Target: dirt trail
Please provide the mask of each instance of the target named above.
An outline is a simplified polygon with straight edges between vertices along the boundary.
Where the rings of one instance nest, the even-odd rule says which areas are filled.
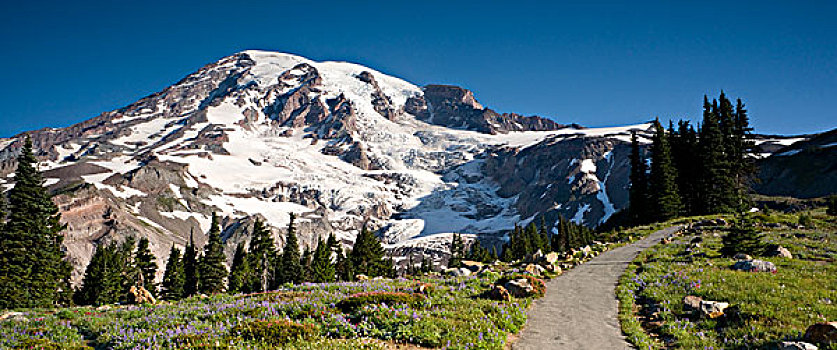
[[[528,314],[527,325],[520,335],[520,339],[511,347],[515,350],[592,349],[599,350],[632,348],[622,335],[617,315],[618,302],[615,295],[615,287],[627,266],[639,252],[659,243],[660,239],[679,230],[679,225],[658,231],[635,243],[606,252],[588,262],[574,268],[563,275],[548,282],[546,295],[535,302]]]

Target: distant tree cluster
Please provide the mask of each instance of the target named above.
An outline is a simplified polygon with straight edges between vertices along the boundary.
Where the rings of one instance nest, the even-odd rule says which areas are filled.
[[[509,241],[503,245],[500,260],[508,262],[519,260],[538,252],[546,253],[551,251],[560,252],[569,252],[573,249],[591,244],[594,238],[594,234],[592,230],[582,225],[576,224],[561,217],[551,231],[548,229],[546,223],[542,220],[540,227],[531,222],[525,229],[516,225],[509,237]]]
[[[318,283],[354,280],[357,273],[371,276],[392,276],[394,272],[391,260],[385,260],[383,247],[373,233],[364,227],[359,234],[352,250],[346,256],[341,245],[332,234],[326,241],[319,239],[314,251],[307,250],[301,254],[295,227],[295,216],[291,213],[284,248],[280,251],[265,224],[259,220],[254,223],[249,249],[242,243],[238,243],[228,272],[226,267],[219,218],[213,213],[212,222],[202,254],[199,254],[192,236],[181,257],[181,251],[175,245],[171,248],[158,294],[165,300],[175,300],[198,294],[263,292],[276,289],[283,284],[296,284],[306,282]],[[99,247],[87,268],[82,287],[76,294],[77,304],[97,305],[124,301],[127,290],[137,282],[153,293],[156,289],[152,281],[156,270],[146,239],[141,240],[138,248],[134,251],[134,240],[130,239],[121,245],[112,244]]]
[[[64,225],[60,223],[60,214],[44,184],[44,180],[37,166],[38,161],[34,155],[32,142],[28,137],[21,148],[17,161],[17,169],[13,178],[14,186],[8,193],[8,204],[4,198],[0,199],[0,208],[7,207],[8,215],[0,209],[0,309],[36,307],[48,307],[69,303],[72,293],[69,280],[72,267],[65,259],[65,254],[62,249]]]
[[[687,121],[678,121],[677,126],[670,122],[667,131],[657,119],[653,122],[654,132],[650,149],[650,170],[635,133],[632,135],[630,206],[629,211],[630,221],[634,224],[665,221],[683,215],[701,215],[738,212],[750,205],[748,196],[749,186],[755,167],[751,155],[754,147],[747,112],[742,101],[738,99],[735,107],[722,91],[717,100],[711,102],[704,96],[703,122],[696,129]]]

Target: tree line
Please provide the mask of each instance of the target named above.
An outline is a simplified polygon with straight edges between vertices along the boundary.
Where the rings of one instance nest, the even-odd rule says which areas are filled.
[[[646,155],[638,141],[636,133],[632,133],[632,143],[628,218],[629,224],[641,224],[664,221],[680,216],[703,215],[740,212],[750,204],[748,194],[750,182],[755,171],[754,161],[751,155],[755,146],[747,112],[743,102],[738,98],[735,107],[722,91],[719,97],[711,102],[704,95],[703,120],[697,127],[681,119],[676,125],[670,121],[667,131],[657,118],[653,123],[652,143],[649,148],[650,157]]]
[[[498,260],[509,262],[520,260],[532,255],[539,251],[543,253],[551,252],[568,253],[575,249],[591,244],[595,237],[593,230],[560,217],[555,227],[549,230],[543,217],[539,227],[532,221],[524,228],[518,225],[510,232],[508,242],[502,245],[501,254],[497,254],[496,247],[492,246],[490,251],[478,241],[474,241],[467,252],[460,234],[454,234],[451,241],[449,267],[461,267],[463,260],[468,260],[489,263]]]
[[[317,283],[354,280],[357,274],[372,276],[391,276],[395,273],[391,262],[385,259],[382,244],[365,226],[361,231],[352,249],[346,254],[333,234],[325,241],[318,239],[316,248],[312,251],[307,248],[301,254],[295,227],[295,215],[291,213],[284,248],[280,251],[267,226],[258,220],[254,223],[249,247],[242,243],[237,244],[229,270],[226,268],[219,218],[213,214],[211,227],[208,233],[208,241],[200,254],[192,237],[182,253],[175,245],[171,247],[161,284],[157,286],[153,282],[156,265],[147,248],[147,240],[141,240],[139,248],[133,251],[133,242],[129,240],[117,248],[115,244],[99,247],[87,268],[82,286],[77,295],[76,303],[98,305],[124,301],[127,289],[134,285],[142,286],[156,295],[159,286],[159,295],[166,300],[177,300],[198,294],[231,293],[252,293],[278,289],[282,284]]]

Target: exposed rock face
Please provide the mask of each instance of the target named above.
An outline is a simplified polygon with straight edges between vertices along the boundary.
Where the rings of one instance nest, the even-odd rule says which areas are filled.
[[[516,114],[500,114],[490,109],[484,108],[475,98],[471,91],[460,87],[447,85],[429,85],[424,88],[424,101],[415,100],[408,104],[407,111],[412,114],[429,123],[454,128],[468,129],[491,134],[504,133],[511,131],[517,131],[558,130],[566,127],[550,120],[535,116],[531,117],[526,117]]]
[[[516,149],[501,149],[488,154],[485,164],[485,173],[501,185],[498,194],[503,197],[517,196],[516,208],[523,218],[538,214],[544,215],[547,222],[556,222],[561,215],[576,222],[593,226],[603,222],[617,211],[626,207],[628,203],[627,189],[630,166],[628,159],[631,145],[618,139],[587,137],[555,137],[522,150]],[[586,198],[587,200],[569,205],[570,198]],[[597,218],[592,221],[588,217]]]
[[[754,183],[753,188],[757,193],[775,196],[789,196],[799,198],[810,198],[826,196],[837,192],[837,166],[834,161],[837,157],[837,128],[830,131],[814,136],[807,140],[803,140],[781,149],[769,157],[762,159],[757,163],[759,170],[758,177],[760,181]]]

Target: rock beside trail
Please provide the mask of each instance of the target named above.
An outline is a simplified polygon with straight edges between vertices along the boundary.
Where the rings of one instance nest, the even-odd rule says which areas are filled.
[[[526,256],[523,261],[525,263],[536,263],[540,262],[543,258],[544,256],[543,251],[539,250],[534,253]]]
[[[833,343],[837,342],[837,322],[826,322],[814,324],[808,327],[803,338],[804,340],[816,343]]]
[[[547,264],[552,265],[556,263],[560,258],[560,255],[556,252],[550,252],[544,256],[544,260]]]
[[[497,285],[494,285],[491,290],[488,291],[487,295],[489,299],[500,301],[511,301],[511,295],[509,291],[505,287]]]
[[[804,342],[789,342],[781,342],[778,346],[778,350],[818,350],[818,347],[812,344]]]
[[[452,268],[445,270],[445,274],[446,274],[453,277],[466,277],[471,275],[472,271],[467,268],[463,267],[461,268]]]
[[[0,316],[0,322],[10,321],[19,322],[27,322],[28,320],[23,312],[7,312],[1,315]]]
[[[711,301],[704,300],[700,297],[694,296],[686,296],[684,299],[684,305],[687,310],[698,311],[704,316],[714,319],[724,315],[724,310],[728,308],[729,304],[725,302]]]
[[[466,260],[462,260],[461,263],[463,267],[469,269],[470,271],[475,273],[480,271],[483,267],[485,265],[481,262]]]
[[[729,307],[729,303],[724,302],[710,301],[701,301],[700,309],[703,315],[713,319],[724,315],[724,310]]]
[[[519,298],[527,297],[532,295],[534,291],[534,287],[531,285],[527,279],[517,279],[506,282],[503,286],[512,296]]]
[[[775,257],[779,257],[791,259],[794,258],[792,254],[788,249],[781,246],[776,246],[775,248],[769,251],[768,250],[767,256]]]
[[[530,264],[525,266],[524,271],[534,276],[541,276],[545,270],[546,269],[537,264]]]
[[[364,281],[369,280],[369,277],[367,275],[361,274],[359,274],[355,276],[355,279],[358,281]]]
[[[769,272],[773,273],[777,271],[776,266],[771,262],[755,259],[751,260],[740,260],[734,264],[732,268],[736,270],[746,271],[753,272]]]
[[[696,310],[700,309],[700,305],[702,301],[702,298],[700,297],[688,295],[688,296],[684,297],[684,305],[687,309],[692,310]]]
[[[127,297],[128,302],[132,304],[156,304],[157,301],[151,293],[143,287],[132,286],[129,290]]]

